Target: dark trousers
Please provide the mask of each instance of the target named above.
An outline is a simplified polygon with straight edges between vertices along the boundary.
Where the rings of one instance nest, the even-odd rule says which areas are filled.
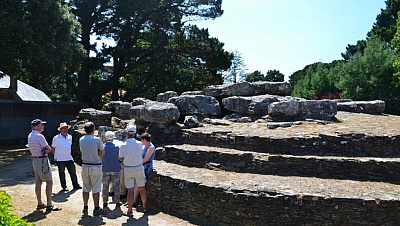
[[[73,160],[69,160],[71,161],[57,161],[57,163],[59,174],[60,182],[63,189],[66,188],[67,188],[65,176],[65,168],[67,168],[69,174],[74,188],[80,187],[77,178],[75,165]]]

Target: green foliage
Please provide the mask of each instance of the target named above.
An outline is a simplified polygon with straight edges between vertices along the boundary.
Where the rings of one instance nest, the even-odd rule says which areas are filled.
[[[246,80],[244,81],[248,82],[252,82],[263,81],[264,79],[264,74],[263,74],[259,71],[257,70],[252,73],[251,73],[246,76]]]
[[[21,219],[21,218],[13,213],[12,206],[10,203],[11,202],[11,198],[4,190],[0,190],[0,225],[5,226],[24,226],[28,225],[26,221]]]
[[[76,42],[80,31],[80,26],[66,4],[62,0],[24,1],[12,1],[6,0],[0,2],[0,25],[1,31],[0,49],[2,49],[2,55],[0,58],[0,68],[3,72],[19,79],[51,95],[60,96],[67,92],[67,88],[65,84],[64,74],[68,71],[75,72],[79,67],[83,52],[81,46]]]
[[[354,45],[348,44],[346,48],[346,52],[341,54],[344,60],[347,61],[348,61],[354,56],[358,53],[359,53],[363,54],[366,46],[366,40],[359,40],[356,45]]]
[[[338,86],[342,91],[342,98],[349,98],[355,100],[373,100],[378,99],[387,100],[395,97],[397,92],[393,88],[392,83],[394,70],[393,66],[394,60],[394,53],[390,49],[386,43],[381,41],[378,37],[373,36],[367,43],[364,54],[358,53],[337,72],[340,79]]]
[[[396,32],[396,23],[398,18],[396,13],[400,11],[400,0],[387,0],[385,2],[386,4],[386,8],[381,10],[380,14],[376,17],[376,21],[373,26],[371,30],[367,35],[369,38],[373,36],[377,36],[382,40],[387,43],[391,42]]]
[[[336,70],[334,70],[327,64],[320,63],[315,65],[317,67],[310,67],[305,71],[304,78],[297,82],[297,84],[293,87],[292,96],[305,98],[308,99],[320,99],[317,97],[323,96],[327,94],[333,94],[338,92],[338,89],[336,87]]]
[[[264,81],[275,82],[283,82],[284,80],[284,74],[283,74],[278,70],[268,70],[267,73],[264,78]]]
[[[297,97],[310,98],[314,96],[318,96],[323,95],[328,93],[337,92],[336,83],[337,77],[333,71],[331,73],[331,70],[344,63],[344,61],[334,61],[330,63],[324,63],[318,62],[313,64],[307,65],[304,69],[294,72],[290,77],[289,82],[294,88],[293,92]],[[320,77],[318,78],[311,78],[315,75]],[[328,83],[329,84],[324,84],[324,81]],[[317,86],[321,85],[321,87]]]
[[[397,88],[399,88],[400,86],[400,22],[398,19],[396,26],[397,27],[396,32],[392,41],[392,47],[396,55],[395,56],[394,62],[393,64],[395,71],[394,75],[393,76],[393,85]],[[398,15],[400,15],[400,12],[398,12]]]
[[[209,38],[208,30],[199,28],[194,26],[183,27],[181,32],[173,35],[169,38],[168,43],[158,54],[153,54],[153,60],[139,66],[134,69],[132,73],[128,74],[121,80],[121,84],[127,93],[124,99],[129,100],[136,97],[144,97],[150,99],[154,99],[158,93],[173,90],[179,93],[191,90],[200,90],[209,85],[216,84],[222,84],[222,70],[230,67],[230,60],[234,57],[223,49],[224,44],[219,42],[216,38]]]
[[[117,90],[122,87],[128,92],[125,98],[129,98],[137,96],[150,96],[154,98],[157,93],[172,89],[179,91],[204,88],[208,84],[222,83],[221,71],[229,68],[232,55],[223,50],[223,44],[214,38],[210,38],[207,30],[201,30],[194,27],[185,27],[185,20],[206,19],[222,16],[221,0],[194,1],[170,0],[166,1],[144,0],[131,1],[125,0],[118,1],[104,0],[99,1],[95,0],[72,0],[70,2],[75,14],[82,25],[82,43],[87,53],[87,58],[78,74],[77,98],[81,101],[88,102],[91,106],[95,106],[102,95],[112,89],[112,100],[118,99]],[[100,38],[112,38],[115,42],[115,46],[102,45],[98,51],[90,41],[90,37],[94,32]],[[98,92],[93,91],[94,78],[98,82]],[[104,65],[112,61],[113,66],[111,72]],[[97,56],[89,56],[89,51],[96,51]],[[106,69],[107,76],[101,76]]]

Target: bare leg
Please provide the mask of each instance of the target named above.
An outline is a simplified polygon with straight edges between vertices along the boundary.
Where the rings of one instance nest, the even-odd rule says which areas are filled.
[[[92,195],[94,203],[95,208],[96,207],[99,207],[99,201],[100,193],[99,192],[97,193],[93,193]]]
[[[84,206],[88,206],[89,194],[89,192],[83,192],[82,194],[84,205]]]
[[[134,188],[133,203],[133,204],[137,203],[137,201],[139,194],[139,189],[136,185]]]
[[[128,212],[131,213],[132,211],[133,203],[133,199],[134,187],[130,188],[128,188],[128,194],[127,198],[128,204]]]
[[[40,179],[36,179],[35,188],[35,192],[37,199],[38,205],[42,205],[43,204],[41,198],[41,192],[42,180]]]
[[[139,190],[142,202],[144,212],[145,211],[147,211],[147,195],[146,191],[145,186],[140,187],[138,188]]]
[[[52,190],[53,182],[51,179],[50,181],[46,181],[46,194],[47,202],[47,206],[52,206]]]

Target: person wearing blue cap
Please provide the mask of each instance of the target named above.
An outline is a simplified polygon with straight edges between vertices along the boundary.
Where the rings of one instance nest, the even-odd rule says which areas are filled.
[[[31,123],[32,130],[28,137],[28,146],[31,153],[33,157],[32,163],[35,176],[36,180],[35,185],[35,191],[37,199],[37,210],[46,209],[46,211],[58,211],[62,208],[53,205],[52,200],[52,188],[53,184],[52,177],[52,173],[49,160],[48,155],[51,151],[50,147],[45,139],[45,137],[41,134],[44,130],[46,122],[39,119],[34,119]],[[43,182],[46,182],[46,192],[47,202],[45,206],[43,203],[41,197],[41,187]]]

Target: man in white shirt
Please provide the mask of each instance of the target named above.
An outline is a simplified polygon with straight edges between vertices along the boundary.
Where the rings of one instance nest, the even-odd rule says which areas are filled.
[[[146,178],[145,177],[142,156],[142,142],[135,140],[136,132],[136,126],[130,125],[126,127],[127,133],[127,142],[120,147],[119,157],[120,161],[123,161],[124,169],[124,175],[125,185],[128,190],[128,209],[127,213],[124,213],[125,216],[132,217],[133,197],[135,185],[139,188],[140,195],[142,200],[143,208],[143,212],[147,212],[147,196],[146,192],[145,187]]]
[[[72,136],[68,134],[68,130],[72,127],[65,122],[62,122],[58,128],[59,134],[55,136],[52,141],[52,152],[58,167],[59,176],[61,185],[63,191],[68,191],[66,183],[65,172],[65,168],[67,168],[74,189],[79,189],[83,188],[79,185],[76,173],[76,168],[71,154]]]

